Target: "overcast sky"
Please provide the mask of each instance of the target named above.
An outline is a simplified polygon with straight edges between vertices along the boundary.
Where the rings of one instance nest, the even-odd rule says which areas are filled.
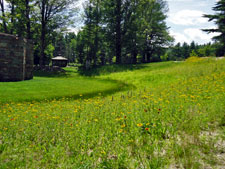
[[[194,40],[196,42],[200,44],[206,43],[211,41],[211,38],[216,34],[208,34],[204,32],[201,31],[201,29],[216,27],[215,26],[213,22],[208,22],[207,18],[203,18],[202,15],[205,14],[213,14],[214,12],[212,9],[213,6],[215,6],[216,0],[168,0],[169,10],[168,16],[167,23],[170,28],[170,34],[175,38],[176,42],[181,42],[181,43],[185,42],[189,43]]]

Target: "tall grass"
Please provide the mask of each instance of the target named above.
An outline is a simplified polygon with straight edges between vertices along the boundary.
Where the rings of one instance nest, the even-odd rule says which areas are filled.
[[[83,98],[75,99],[68,97],[50,100],[25,102],[7,103],[1,104],[0,111],[0,168],[180,168],[198,168],[222,166],[223,161],[219,161],[216,157],[221,150],[216,146],[217,140],[208,136],[209,132],[216,134],[218,139],[224,138],[224,134],[219,133],[224,130],[225,101],[225,61],[204,60],[197,62],[169,62],[140,65],[138,69],[126,69],[120,68],[109,74],[104,71],[108,68],[99,69],[94,78],[110,81],[115,81],[128,84],[135,87],[127,91],[118,92],[107,96],[101,96],[101,94],[91,98]]]

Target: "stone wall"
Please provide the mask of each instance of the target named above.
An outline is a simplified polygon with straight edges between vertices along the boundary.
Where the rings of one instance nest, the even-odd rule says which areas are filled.
[[[11,35],[0,33],[0,81],[17,81],[28,80],[33,78],[33,48],[32,41],[21,38]]]

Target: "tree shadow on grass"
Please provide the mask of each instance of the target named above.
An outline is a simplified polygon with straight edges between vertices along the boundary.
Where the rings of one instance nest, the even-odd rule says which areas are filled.
[[[72,75],[68,72],[70,71],[60,72],[52,72],[38,71],[34,71],[34,76],[39,77],[43,77],[54,78],[61,77],[59,78],[65,77],[66,78],[71,76]]]
[[[16,103],[35,102],[39,102],[39,103],[48,101],[57,100],[57,101],[64,100],[72,101],[73,100],[82,99],[80,100],[87,99],[97,97],[104,97],[115,94],[115,93],[129,90],[134,89],[136,89],[137,88],[133,85],[127,84],[123,82],[115,80],[104,80],[108,82],[108,81],[118,84],[114,87],[103,91],[102,90],[98,90],[94,92],[84,93],[77,94],[71,95],[58,96],[54,96],[38,98],[30,98],[28,95],[28,98],[24,97],[19,100],[9,100],[11,99],[5,100],[0,102],[0,105],[4,105],[3,104],[12,102]],[[101,78],[100,80],[102,80]]]
[[[122,72],[135,70],[142,69],[148,66],[141,64],[122,64],[120,65],[116,64],[112,64],[114,65],[97,66],[89,70],[85,70],[83,67],[79,67],[78,69],[78,73],[83,76],[93,76],[106,75],[111,73]]]
[[[72,74],[77,73],[82,76],[90,76],[88,77],[95,76],[106,75],[111,73],[122,72],[130,71],[135,70],[146,68],[147,66],[143,64],[123,64],[117,65],[119,64],[112,64],[114,65],[97,66],[92,68],[88,70],[84,69],[84,67],[76,67],[76,69],[64,69],[64,72],[52,72],[38,71],[34,71],[34,76],[41,77],[46,77],[51,78],[58,77],[62,78],[64,77],[66,78],[71,76]]]
[[[55,97],[51,99],[48,100],[50,100],[54,99],[55,100],[62,100],[62,98],[65,98],[71,100],[83,99],[87,99],[97,97],[104,97],[112,95],[119,92],[127,91],[132,89],[132,90],[136,89],[136,86],[129,84],[124,83],[120,81],[112,80],[108,80],[106,81],[111,81],[118,84],[117,86],[110,89],[109,89],[102,91],[99,90],[99,91],[89,93],[77,94],[71,96]]]

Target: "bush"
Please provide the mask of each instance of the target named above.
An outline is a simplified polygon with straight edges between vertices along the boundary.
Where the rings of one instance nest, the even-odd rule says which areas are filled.
[[[203,58],[200,58],[196,56],[192,56],[188,58],[187,57],[186,62],[199,62],[203,60]]]

